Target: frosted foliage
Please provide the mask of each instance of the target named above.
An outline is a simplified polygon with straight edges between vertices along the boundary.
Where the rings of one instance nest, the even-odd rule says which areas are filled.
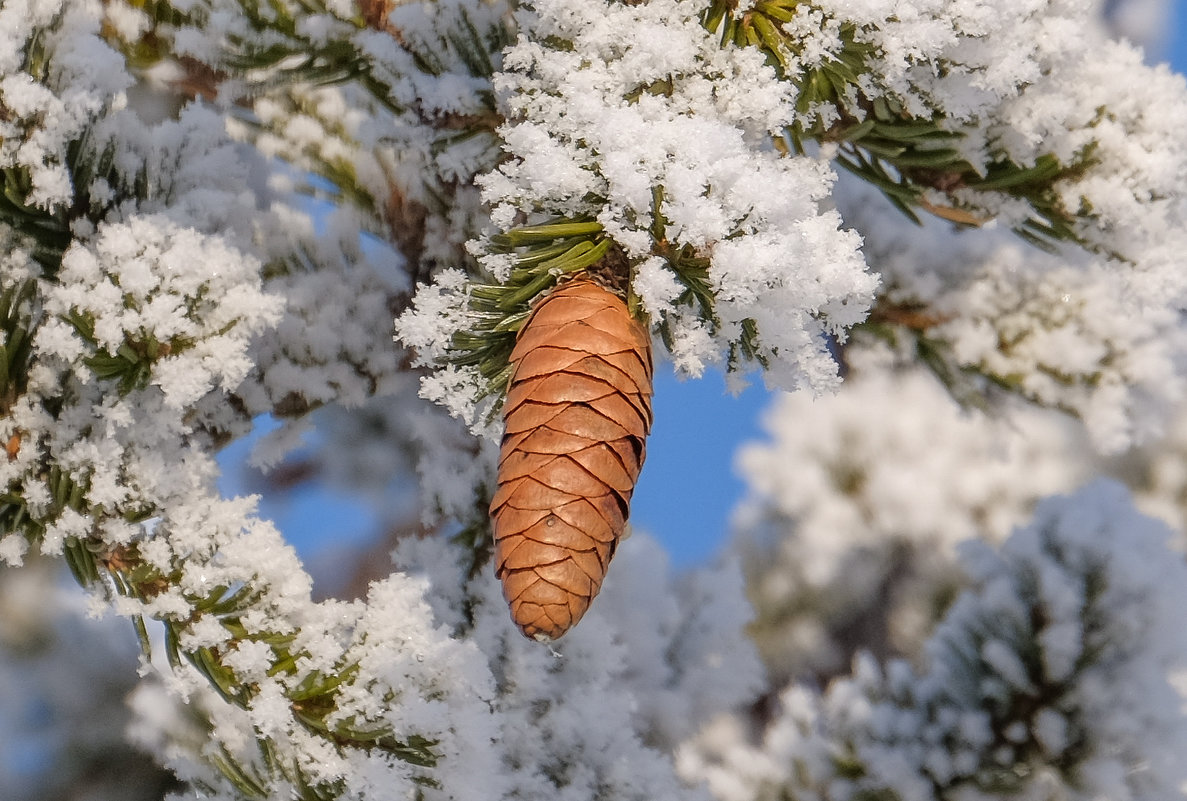
[[[215,767],[200,758],[207,739],[207,728],[202,717],[209,714],[215,731],[221,726],[226,733],[238,730],[238,739],[231,735],[225,738],[241,747],[250,735],[250,725],[243,720],[243,713],[233,716],[226,713],[234,707],[218,703],[217,695],[212,689],[196,690],[181,703],[164,680],[167,674],[142,668],[141,672],[145,674],[126,700],[133,716],[126,733],[129,740],[174,774],[178,780],[187,784],[204,786],[211,797],[221,799],[235,797],[229,793],[219,793],[212,789],[220,783]],[[191,791],[165,796],[169,799],[193,798],[197,793]],[[177,682],[169,682],[175,688]]]
[[[1184,79],[1167,68],[1143,66],[1140,52],[1128,44],[1107,41],[1103,27],[1087,17],[1085,4],[1077,2],[1016,2],[985,5],[975,2],[929,2],[912,4],[827,2],[820,6],[838,19],[858,23],[859,36],[877,49],[872,74],[915,114],[930,118],[933,111],[943,111],[947,126],[962,120],[970,124],[959,147],[964,158],[981,171],[1002,157],[1026,166],[1047,155],[1070,167],[1054,184],[1055,197],[1080,242],[1109,259],[1107,267],[1127,277],[1128,290],[1142,303],[1180,302],[1184,284],[1175,264],[1183,245],[1184,198],[1182,187],[1187,171],[1187,148],[1179,135],[1187,110]],[[955,188],[951,196],[979,212],[973,216],[1015,226],[1031,215],[1029,206],[992,191]],[[1119,15],[1141,4],[1114,4]],[[949,202],[937,192],[935,200],[941,207]]]
[[[187,498],[208,482],[213,473],[190,437],[211,418],[196,411],[211,397],[233,391],[253,367],[249,354],[252,337],[276,318],[277,302],[260,292],[257,261],[224,239],[173,224],[164,215],[137,215],[124,222],[102,225],[93,238],[75,241],[63,258],[60,274],[67,282],[41,282],[47,318],[32,341],[38,366],[30,372],[28,392],[14,405],[4,427],[5,438],[21,431],[20,451],[0,466],[0,479],[9,487],[22,483],[30,512],[44,516],[60,498],[39,461],[48,453],[83,492],[79,499],[116,516],[95,523],[67,508],[51,520],[40,547],[46,552],[59,552],[67,538],[93,534],[113,545],[130,543],[139,529],[122,521],[120,515],[143,516],[144,510]],[[52,398],[57,418],[52,420],[41,402]],[[5,275],[5,285],[23,278],[15,269]],[[10,562],[20,558],[19,549],[7,555]]]
[[[824,1],[812,4],[821,12],[803,10],[796,16],[806,37],[820,40],[820,23],[810,19],[815,14],[856,25],[859,37],[869,41],[876,49],[870,73],[880,86],[904,101],[913,115],[928,116],[930,111],[941,111],[955,122],[970,121],[993,112],[996,105],[1039,77],[1049,53],[1069,46],[1071,33],[1057,22],[1075,20],[1082,27],[1082,9],[1077,2],[1042,2],[1038,0],[1018,0],[990,5],[972,0],[899,3],[888,0],[865,0],[861,2]],[[827,41],[807,52],[826,54],[830,51]],[[1045,36],[1035,32],[1049,20],[1053,23]],[[932,68],[940,62],[949,68],[941,71]]]
[[[1127,45],[1105,46],[1105,28],[1094,15],[1102,4],[1073,0],[1026,0],[989,4],[972,0],[899,3],[888,0],[821,0],[810,5],[801,3],[788,29],[799,38],[797,52],[790,55],[793,72],[821,63],[842,48],[841,26],[849,25],[856,40],[870,46],[868,75],[863,77],[862,93],[871,98],[890,94],[914,116],[931,119],[938,111],[945,127],[963,128],[969,139],[958,147],[974,167],[984,167],[1002,154],[1029,165],[1042,153],[1053,152],[1066,164],[1098,134],[1092,116],[1103,106],[1118,108],[1109,122],[1153,132],[1165,124],[1136,109],[1150,105],[1127,102],[1132,81],[1117,69],[1122,61],[1142,73],[1143,90],[1151,83],[1148,99],[1157,95],[1161,104],[1181,104],[1182,92],[1166,81],[1166,71],[1138,67],[1134,50]],[[1140,192],[1144,179],[1160,177],[1130,172],[1146,158],[1135,145],[1126,148],[1106,132],[1097,154],[1110,153],[1090,170],[1086,186],[1101,178]],[[1123,17],[1157,19],[1159,2],[1108,3],[1114,21]],[[1178,163],[1180,144],[1163,138],[1166,163]],[[1069,91],[1086,95],[1079,103],[1068,97]],[[1074,195],[1067,208],[1078,210]],[[1033,134],[1041,127],[1048,136]],[[973,206],[985,201],[969,198]]]
[[[1174,366],[1187,349],[1174,308],[1135,303],[1117,273],[1106,268],[1058,268],[1028,276],[1017,266],[1023,255],[1015,246],[1006,246],[993,253],[967,284],[937,299],[934,309],[951,317],[931,330],[934,335],[950,343],[956,360],[986,374],[1014,381],[1016,391],[1049,407],[1070,410],[1083,420],[1100,450],[1115,451],[1160,433],[1173,407],[1183,396],[1184,385]]]
[[[501,767],[486,778],[480,797],[541,798],[707,799],[707,795],[683,785],[674,775],[668,751],[709,718],[752,698],[761,681],[761,670],[740,628],[750,614],[734,568],[708,569],[678,582],[671,575],[664,555],[654,542],[639,534],[622,544],[602,592],[580,625],[551,651],[524,639],[511,624],[497,580],[485,571],[467,584],[456,552],[430,539],[401,544],[396,561],[433,575],[431,599],[435,612],[448,624],[459,627],[485,656],[495,690],[490,700]]]
[[[781,801],[789,796],[788,785],[794,784],[793,798],[808,801],[833,801],[825,788],[834,775],[836,748],[825,733],[819,694],[805,686],[791,685],[778,695],[773,717],[760,733],[757,742],[751,723],[737,715],[723,715],[712,721],[678,751],[676,759],[678,772],[688,780],[703,782],[719,801]],[[837,798],[847,798],[845,787]]]
[[[992,761],[1036,762],[1032,783],[1052,781],[1042,763],[1067,758],[1066,779],[1079,788],[1080,798],[1177,798],[1185,778],[1180,757],[1186,741],[1181,698],[1168,682],[1168,671],[1182,670],[1187,646],[1179,620],[1187,595],[1184,565],[1165,548],[1169,530],[1134,511],[1125,492],[1117,485],[1096,482],[1070,497],[1045,501],[1032,524],[1011,537],[998,555],[976,545],[966,549],[963,561],[977,589],[957,600],[929,645],[930,669],[910,691],[912,711],[939,723],[935,744],[955,741],[980,757],[975,771],[961,764],[961,750],[948,748],[954,758],[947,763],[932,752],[920,763],[921,773],[947,781],[962,775],[980,783],[1001,779]],[[903,700],[891,670],[885,692],[901,704]],[[944,687],[948,677],[971,675],[980,680]],[[892,737],[873,737],[873,752],[894,742]],[[1043,715],[1017,715],[1027,707],[1045,709]],[[981,716],[982,727],[973,725],[970,716]],[[869,711],[878,717],[880,704]]]
[[[109,175],[99,174],[75,188],[89,196],[93,212],[105,211],[110,223],[149,213],[167,216],[177,225],[223,236],[242,248],[249,249],[260,231],[279,224],[271,215],[263,213],[252,185],[252,171],[259,168],[259,156],[240,147],[227,136],[224,116],[204,105],[188,105],[179,111],[176,118],[148,124],[133,109],[122,109],[98,119],[88,133],[82,158],[96,160],[99,167],[110,158],[114,168]],[[138,185],[142,194],[133,202],[113,202]],[[86,171],[76,170],[76,179],[89,177]],[[88,233],[86,227],[79,227],[78,234]]]
[[[513,122],[500,131],[513,158],[481,180],[496,226],[509,226],[519,210],[595,217],[632,258],[649,255],[657,211],[672,245],[687,245],[710,258],[709,279],[716,296],[717,329],[708,336],[680,321],[687,311],[675,306],[667,283],[655,275],[634,285],[652,319],[673,321],[673,355],[684,373],[699,374],[706,365],[722,361],[730,343],[741,339],[743,319],[758,322],[760,352],[772,359],[768,379],[777,386],[832,386],[837,373],[820,340],[823,333],[840,331],[864,317],[876,280],[866,273],[858,249],[860,238],[839,228],[839,216],[822,205],[834,178],[829,166],[811,157],[783,158],[758,146],[763,136],[788,124],[794,116],[795,91],[790,84],[778,82],[758,51],[724,48],[699,24],[697,3],[665,0],[643,4],[577,3],[544,0],[522,17],[520,39],[504,58],[505,71],[495,82]],[[647,91],[661,81],[670,91]],[[564,41],[573,46],[549,47],[548,41]]]
[[[999,154],[1028,165],[1047,152],[1069,165],[1087,156],[1092,168],[1074,172],[1056,184],[1066,209],[1091,220],[1077,232],[1106,252],[1122,253],[1146,269],[1146,255],[1128,251],[1136,243],[1149,243],[1161,251],[1158,233],[1172,234],[1183,213],[1182,181],[1186,164],[1184,145],[1175,134],[1187,109],[1183,80],[1163,67],[1143,67],[1140,52],[1127,44],[1106,42],[1104,29],[1085,13],[1091,9],[1077,0],[1047,3],[1030,0],[991,4],[929,0],[905,5],[877,0],[859,3],[826,1],[818,4],[826,16],[857,24],[859,37],[876,47],[871,73],[915,114],[928,117],[937,110],[952,122],[979,122],[982,127],[961,149],[974,165],[986,165]],[[1127,3],[1113,9],[1118,15],[1133,12],[1138,3]],[[1009,219],[1011,212],[990,202],[991,212]],[[972,206],[985,202],[968,193]]]
[[[796,44],[783,81],[758,47],[721,45],[692,0],[483,2],[8,1],[0,4],[0,326],[1,560],[13,567],[62,554],[96,604],[131,620],[144,648],[132,736],[187,783],[184,798],[492,800],[845,798],[888,791],[905,800],[961,797],[1171,798],[1184,779],[1181,700],[1164,681],[1183,656],[1184,567],[1163,550],[1164,533],[1109,484],[1039,506],[1037,522],[992,549],[1046,495],[1080,482],[1090,465],[1064,418],[1017,410],[1023,400],[1075,412],[1104,449],[1150,437],[1181,395],[1183,272],[1187,102],[1182,79],[1101,38],[1093,3],[859,0],[798,3],[783,27]],[[655,543],[640,535],[622,544],[598,603],[554,653],[517,633],[482,553],[493,448],[469,435],[498,429],[478,366],[447,366],[456,334],[480,328],[477,281],[513,283],[519,254],[498,253],[498,234],[557,215],[596,220],[632,270],[624,293],[657,330],[682,373],[755,358],[773,386],[838,390],[834,397],[788,396],[771,416],[771,442],[741,457],[753,492],[739,518],[741,533],[722,563],[675,576]],[[865,62],[842,104],[865,114],[875,97],[953,130],[974,173],[1008,158],[1022,168],[1052,154],[1065,166],[1047,200],[1066,213],[1073,248],[1034,255],[1000,233],[1032,213],[1020,196],[956,187],[923,199],[986,222],[961,238],[936,223],[907,235],[833,171],[838,143],[788,149],[787,127],[841,123],[830,104],[804,104],[797,76],[820,70],[852,44]],[[214,454],[265,412],[285,422],[252,456],[270,466],[299,441],[319,408],[324,439],[312,458],[329,480],[365,490],[404,529],[441,531],[399,544],[395,571],[354,601],[317,601],[296,552],[249,498],[222,497]],[[901,364],[926,352],[975,384],[1009,390],[1001,421],[959,409],[932,378]],[[56,592],[5,578],[0,639],[32,614],[58,616]],[[1,711],[41,686],[41,670],[16,670],[0,655]],[[787,678],[832,679],[860,641],[877,653],[822,695]],[[94,694],[108,639],[102,632],[71,691]],[[972,539],[962,552],[971,579],[929,641],[925,632],[959,589],[954,543]],[[1150,456],[1152,497],[1179,485],[1166,463]],[[916,667],[873,660],[897,651],[922,656]],[[10,603],[13,585],[37,604]]]
[[[1068,171],[1054,186],[1061,207],[1081,217],[1073,223],[1075,234],[1095,257],[1069,247],[1050,257],[993,231],[955,237],[933,222],[925,233],[891,230],[892,220],[852,202],[850,189],[842,189],[839,201],[847,220],[867,236],[866,259],[882,275],[886,301],[903,308],[925,307],[932,320],[924,336],[948,349],[956,366],[970,368],[1043,405],[1068,410],[1084,419],[1098,447],[1111,452],[1156,435],[1184,391],[1178,371],[1185,343],[1177,321],[1184,289],[1179,261],[1184,248],[1187,152],[1180,134],[1187,109],[1183,78],[1162,67],[1143,67],[1140,53],[1126,44],[1105,41],[1097,26],[1086,24],[1078,4],[997,4],[989,15],[972,3],[921,4],[867,34],[878,49],[887,84],[922,94],[956,120],[964,107],[985,124],[967,137],[961,151],[974,165],[1001,156],[1026,165],[1046,154],[1086,168]],[[1020,224],[1031,212],[1024,204],[980,191],[958,188],[953,196],[995,220],[989,228]],[[874,22],[884,4],[844,4],[833,11],[839,17]],[[936,76],[914,67],[927,58],[960,63]],[[936,25],[932,13],[951,24]]]
[[[1187,104],[1182,77],[1144,64],[1133,46],[1106,40],[1106,27],[1089,14],[1095,7],[1079,2],[825,2],[799,5],[783,27],[796,46],[783,54],[791,77],[836,61],[850,37],[869,70],[844,104],[860,117],[864,103],[889,96],[907,112],[961,134],[950,142],[975,172],[1054,159],[1061,169],[1050,190],[1036,194],[1081,249],[1067,247],[1057,256],[1033,255],[991,233],[966,246],[950,235],[924,235],[907,253],[886,252],[877,224],[870,229],[838,198],[847,221],[869,238],[864,253],[873,270],[862,268],[854,234],[841,228],[831,205],[833,146],[826,144],[814,155],[779,156],[760,142],[791,123],[833,125],[830,108],[800,104],[795,81],[778,81],[755,48],[722,46],[698,23],[699,8],[668,0],[643,4],[569,4],[548,0],[522,14],[520,36],[495,81],[508,122],[500,130],[510,157],[480,180],[497,229],[546,215],[595,218],[633,261],[632,290],[663,336],[678,371],[698,376],[707,365],[753,356],[765,361],[765,379],[774,387],[835,387],[836,369],[821,342],[864,320],[877,287],[888,301],[934,306],[937,336],[961,366],[984,374],[1036,402],[1084,417],[1099,448],[1114,451],[1156,434],[1183,389],[1175,374],[1183,343],[1175,327],[1185,288],[1177,259],[1186,244],[1187,149],[1181,136]],[[1034,209],[1020,195],[957,184],[924,192],[924,204],[997,229],[1034,223]],[[427,380],[424,394],[472,423],[483,415],[475,406],[487,387],[476,369],[449,367]],[[467,317],[457,310],[405,318],[399,332],[427,364],[438,363]],[[705,261],[713,309],[686,306],[688,278],[658,253],[683,244]],[[467,302],[456,285],[419,293],[426,309]],[[506,254],[482,257],[491,275],[506,280]],[[1109,6],[1109,12],[1138,14],[1134,3]],[[920,178],[926,186],[946,183],[940,175]],[[1047,313],[1050,298],[1061,298],[1057,313]]]
[[[43,208],[69,203],[73,198],[73,187],[67,165],[67,147],[102,113],[123,103],[123,91],[132,83],[119,55],[99,37],[99,3],[94,0],[75,2],[37,2],[26,0],[4,4],[0,12],[0,38],[4,55],[0,61],[0,145],[0,166],[27,169],[32,188],[27,201]],[[34,57],[42,62],[38,67],[45,70],[44,81],[29,72]],[[39,30],[46,30],[41,40],[27,50],[25,45]]]
[[[433,742],[434,763],[443,768],[431,798],[478,798],[482,780],[494,768],[493,731],[488,702],[492,693],[486,667],[472,644],[454,639],[434,624],[424,600],[425,583],[398,573],[372,586],[366,601],[311,603],[309,581],[292,552],[271,526],[252,520],[249,505],[207,502],[202,508],[188,508],[158,525],[159,538],[141,547],[152,561],[170,560],[172,549],[186,547],[180,528],[201,527],[213,552],[186,560],[193,568],[182,580],[182,590],[195,591],[249,583],[260,596],[240,621],[246,632],[237,640],[211,615],[186,624],[181,645],[228,649],[224,664],[253,688],[247,705],[241,711],[215,695],[206,676],[188,663],[168,668],[162,684],[173,695],[202,710],[213,728],[197,740],[205,754],[222,752],[256,776],[269,798],[288,798],[292,778],[261,763],[255,737],[269,738],[279,764],[299,766],[307,781],[341,788],[339,798],[416,797],[425,777],[423,769],[378,750],[332,746],[299,720],[287,695],[333,674],[358,675],[338,690],[336,707],[326,724],[364,731],[390,730],[398,740]],[[137,737],[154,746],[181,776],[202,786],[224,787],[222,797],[235,797],[226,781],[194,759],[194,732],[157,704],[138,703]],[[264,640],[281,621],[300,622],[300,628],[280,631],[292,637],[297,660],[295,673],[270,672],[275,660]],[[177,598],[162,597],[152,602],[164,615]]]
[[[1177,367],[1187,350],[1171,282],[1177,282],[1178,267],[1167,261],[1148,271],[1133,271],[1130,266],[1068,249],[1052,255],[1021,243],[1012,233],[997,228],[956,234],[948,224],[933,220],[915,231],[901,228],[899,213],[863,186],[847,180],[838,195],[847,220],[868,232],[867,257],[882,273],[886,285],[884,318],[894,323],[899,310],[924,312],[903,317],[916,335],[938,349],[954,368],[988,377],[998,386],[1044,406],[1072,413],[1085,423],[1096,449],[1112,453],[1159,435],[1183,395],[1184,384]]]
[[[424,366],[436,365],[446,356],[454,333],[469,325],[472,318],[467,311],[469,287],[466,275],[460,270],[442,271],[434,283],[420,286],[409,307],[395,322],[396,337],[415,354],[416,365]],[[421,383],[421,395],[426,399],[441,405],[453,416],[465,423],[473,433],[494,440],[501,433],[493,423],[494,400],[482,398],[483,379],[477,368],[470,366],[457,367],[450,365],[424,376]]]
[[[342,56],[331,45],[349,47],[351,74],[368,82],[293,80],[284,73],[294,62],[284,60],[219,84],[219,100],[250,102],[260,126],[231,122],[231,128],[262,152],[350,185],[352,200],[382,234],[399,242],[419,269],[455,263],[464,255],[463,244],[479,232],[485,220],[472,182],[475,174],[489,169],[500,159],[499,144],[489,129],[475,136],[457,137],[458,129],[470,122],[492,130],[493,111],[490,72],[498,67],[498,45],[482,65],[467,59],[473,51],[468,38],[495,39],[503,32],[509,7],[500,0],[442,0],[431,2],[326,3],[319,11],[289,3],[280,5],[298,21],[291,31],[257,31],[236,0],[200,0],[192,4],[198,24],[181,26],[170,34],[174,50],[217,68],[233,67],[262,40],[293,53],[312,52],[330,45],[329,61]],[[370,25],[359,25],[358,11],[375,16]]]
[[[836,395],[814,399],[801,393],[779,397],[767,412],[765,425],[771,440],[742,447],[737,463],[751,490],[734,520],[739,533],[730,547],[741,555],[758,618],[752,629],[770,670],[781,678],[815,671],[830,674],[845,666],[856,644],[889,652],[911,652],[931,628],[935,612],[953,588],[952,561],[955,544],[973,537],[1001,538],[1028,514],[1039,497],[1071,487],[1089,468],[1076,466],[1075,429],[1052,413],[1020,412],[1006,422],[960,408],[933,376],[920,370],[885,370],[885,355],[853,353],[854,371]]]
[[[793,686],[784,692],[774,719],[755,749],[731,741],[728,720],[707,729],[699,746],[686,748],[680,760],[686,775],[707,778],[720,799],[777,798],[839,799],[891,791],[898,798],[1063,798],[1179,799],[1185,777],[1181,757],[1187,735],[1182,698],[1168,678],[1183,669],[1187,645],[1180,619],[1187,596],[1187,567],[1166,548],[1167,528],[1137,513],[1121,486],[1098,481],[1069,496],[1040,503],[1033,522],[1015,532],[997,550],[981,542],[963,548],[961,560],[974,586],[957,599],[926,646],[926,666],[920,672],[899,661],[880,668],[868,657],[857,660],[853,677],[836,683],[821,697]]]
[[[125,621],[112,616],[89,620],[87,599],[57,563],[35,559],[18,570],[0,569],[0,796],[25,801],[56,801],[63,798],[85,797],[97,801],[148,801],[159,799],[172,778],[125,741],[125,729],[130,716],[124,700],[135,684],[135,647]]]
[[[46,309],[58,318],[77,316],[93,320],[90,337],[71,337],[65,322],[49,322],[43,329],[45,355],[80,362],[92,349],[114,355],[123,347],[165,348],[154,367],[152,383],[160,387],[165,405],[176,410],[191,405],[215,387],[233,389],[244,379],[253,365],[245,353],[247,340],[275,318],[278,304],[258,291],[258,263],[228,247],[225,242],[170,223],[158,217],[147,216],[102,228],[91,247],[72,247],[63,258],[59,284],[47,293]],[[81,364],[81,380],[88,383],[90,370]]]
[[[327,219],[326,230],[316,234],[308,217],[288,211],[277,221],[288,229],[275,232],[274,250],[284,261],[268,278],[267,290],[285,299],[285,315],[255,343],[259,381],[243,389],[244,400],[257,412],[275,409],[290,415],[336,401],[349,408],[361,405],[370,395],[391,393],[400,385],[398,348],[383,334],[391,325],[389,298],[402,287],[404,276],[383,263],[396,260],[391,251],[363,252],[359,247],[359,221],[346,212]]]
[[[1025,161],[1043,152],[1052,152],[1067,164],[1080,152],[1091,160],[1092,168],[1058,182],[1055,187],[1066,209],[1086,210],[1091,223],[1078,226],[1078,232],[1094,249],[1117,256],[1109,266],[1128,277],[1130,290],[1139,302],[1157,304],[1182,301],[1185,286],[1177,263],[1185,242],[1183,228],[1187,205],[1182,188],[1187,177],[1187,146],[1178,134],[1187,118],[1187,82],[1164,65],[1153,69],[1142,65],[1140,52],[1122,43],[1099,42],[1093,49],[1077,51],[1072,62],[1003,108],[999,124],[988,132],[1016,158]],[[1141,74],[1137,83],[1118,76]]]
[[[394,3],[387,19],[387,30],[362,32],[355,36],[360,50],[369,58],[380,78],[391,83],[391,98],[405,110],[389,124],[372,122],[359,138],[362,144],[374,148],[378,159],[395,173],[400,191],[410,199],[434,208],[431,217],[441,228],[435,232],[446,237],[441,244],[426,236],[427,255],[444,256],[443,243],[455,249],[483,225],[476,193],[469,191],[475,175],[491,168],[501,156],[495,136],[487,134],[456,141],[450,126],[463,119],[489,119],[493,115],[490,75],[473,68],[459,53],[459,32],[480,31],[485,35],[502,30],[510,7],[501,0]],[[439,61],[438,71],[430,72],[416,68],[416,53],[431,53]],[[434,198],[443,186],[459,193],[445,209],[434,205]],[[499,52],[490,55],[492,70],[499,67]],[[443,264],[456,260],[458,253],[452,250]],[[399,37],[392,37],[390,31],[399,31]],[[405,47],[392,46],[399,40]]]
[[[120,515],[143,516],[143,510],[183,501],[210,481],[212,469],[191,438],[205,418],[196,411],[210,396],[234,390],[253,367],[248,352],[252,337],[276,317],[277,303],[259,290],[258,262],[221,239],[179,227],[160,215],[145,215],[101,227],[92,241],[75,243],[65,254],[60,272],[69,282],[42,284],[48,318],[34,337],[33,350],[41,365],[31,373],[27,394],[13,408],[5,436],[20,430],[23,440],[19,456],[0,465],[0,478],[9,486],[24,481],[26,499],[34,513],[44,514],[57,491],[51,486],[41,495],[46,479],[38,457],[48,452],[80,488],[87,502],[116,516],[95,524],[68,508],[52,521],[40,546],[44,552],[59,552],[68,537],[99,535],[111,546],[129,544],[139,528],[121,521]],[[49,420],[40,398],[60,399],[57,420]]]
[[[411,443],[418,451],[415,469],[422,488],[422,522],[435,523],[443,519],[473,520],[475,513],[475,497],[488,497],[497,461],[497,450],[488,439],[475,440],[457,421],[448,418],[438,410],[405,404],[396,419],[404,422],[407,427],[401,434],[411,432]],[[477,514],[484,524],[485,507],[479,502]]]
[[[1130,486],[1135,496],[1135,501],[1143,512],[1166,522],[1177,534],[1175,545],[1178,551],[1187,550],[1187,415],[1182,405],[1176,412],[1163,436],[1124,453],[1102,460],[1098,468]]]
[[[1181,408],[1163,437],[1105,462],[1103,466],[1108,472],[1131,487],[1135,494],[1135,501],[1145,513],[1163,520],[1178,534],[1176,545],[1180,551],[1187,549],[1187,438],[1187,416]]]
[[[284,596],[301,603],[301,673],[286,680],[267,677],[268,661],[254,659],[241,642],[226,661],[259,686],[252,703],[243,713],[221,702],[195,670],[175,668],[163,682],[211,718],[213,742],[250,766],[255,748],[250,732],[273,737],[286,760],[295,760],[313,780],[342,786],[341,798],[485,799],[510,797],[587,799],[604,794],[629,800],[707,798],[676,779],[668,751],[710,717],[751,699],[761,682],[758,662],[740,630],[749,613],[735,569],[706,570],[693,588],[670,577],[663,554],[655,544],[640,538],[624,545],[616,561],[622,569],[606,585],[599,603],[556,654],[524,639],[510,623],[497,581],[487,572],[467,581],[462,550],[437,539],[407,541],[397,551],[397,562],[410,570],[372,584],[365,601],[309,604],[300,586],[273,590],[275,604]],[[419,770],[363,749],[331,748],[299,726],[282,694],[284,687],[357,663],[359,679],[345,683],[331,722],[385,726],[431,739],[436,759],[432,785],[423,784]],[[135,700],[137,738],[152,746],[181,776],[208,786],[221,782],[193,756],[195,732],[178,707],[151,684]],[[287,798],[286,782],[257,766],[268,787],[268,798]],[[648,609],[648,615],[623,615],[623,609]],[[247,530],[239,536],[258,539],[265,531]]]

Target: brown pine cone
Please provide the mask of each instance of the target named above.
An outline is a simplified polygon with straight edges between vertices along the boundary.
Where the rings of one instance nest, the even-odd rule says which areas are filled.
[[[631,316],[623,300],[586,277],[566,283],[539,301],[520,332],[510,359],[512,370],[504,411],[505,427],[497,479],[498,487],[491,504],[495,543],[495,566],[514,620],[526,636],[543,641],[558,639],[580,619],[599,590],[628,515],[630,499],[645,456],[645,440],[651,425],[652,364],[649,331]]]

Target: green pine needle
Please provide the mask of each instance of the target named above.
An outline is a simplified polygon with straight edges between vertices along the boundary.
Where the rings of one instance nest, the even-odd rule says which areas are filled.
[[[475,366],[486,381],[485,394],[499,397],[505,393],[510,376],[509,359],[518,330],[530,315],[534,303],[539,296],[555,286],[560,278],[592,267],[608,254],[613,244],[609,237],[605,236],[601,224],[594,221],[560,218],[544,224],[520,227],[490,237],[491,253],[515,254],[508,283],[475,283],[470,287],[469,308],[474,324],[467,330],[458,331],[453,338],[447,361],[458,366]]]
[[[795,15],[800,0],[764,0],[736,17],[731,0],[712,0],[700,17],[706,30],[720,33],[722,46],[758,47],[781,77],[794,83],[798,89],[797,110],[803,115],[820,106],[833,106],[837,121],[827,128],[808,117],[792,125],[784,134],[790,153],[803,154],[807,142],[840,144],[837,164],[881,190],[891,203],[913,222],[920,223],[917,210],[924,210],[964,225],[977,225],[986,215],[980,208],[952,199],[950,206],[936,206],[924,200],[927,193],[938,191],[947,194],[959,189],[1002,194],[1028,202],[1035,214],[1016,231],[1020,236],[1048,250],[1063,242],[1086,244],[1076,232],[1077,215],[1062,207],[1053,188],[1059,182],[1077,175],[1091,165],[1091,148],[1067,165],[1048,153],[1031,165],[1018,164],[1002,155],[983,175],[964,159],[960,145],[966,134],[945,127],[942,116],[922,118],[911,115],[893,95],[866,97],[860,79],[870,72],[869,62],[876,53],[874,46],[860,39],[858,29],[849,23],[840,25],[841,49],[822,63],[796,74],[789,73],[787,55],[795,52],[795,42],[781,27]]]

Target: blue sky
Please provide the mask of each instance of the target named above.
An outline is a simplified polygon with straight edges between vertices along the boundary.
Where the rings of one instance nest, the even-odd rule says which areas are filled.
[[[667,546],[674,564],[684,567],[710,559],[727,537],[732,509],[745,490],[734,469],[734,453],[740,443],[761,438],[761,418],[771,398],[756,376],[749,388],[736,397],[727,393],[722,375],[713,372],[698,380],[677,381],[665,364],[659,367],[655,389],[655,426],[648,443],[647,460],[633,499],[632,524],[639,530],[650,532]],[[375,525],[364,507],[348,494],[319,487],[282,498],[263,498],[260,513],[274,520],[307,560],[328,543],[341,544],[375,535]],[[235,465],[242,463],[250,446],[244,441],[228,447],[221,460],[226,470],[222,490],[231,495],[245,490]],[[1187,71],[1187,31],[1182,23],[1184,0],[1174,4],[1181,12],[1172,29],[1166,57],[1179,72]]]
[[[696,380],[677,380],[665,364],[658,372],[654,400],[655,424],[648,442],[647,460],[633,498],[631,520],[636,528],[649,532],[667,545],[676,565],[698,563],[713,555],[726,536],[730,512],[745,488],[732,466],[738,444],[759,438],[761,414],[770,397],[761,384],[761,376],[755,376],[749,387],[736,398],[727,392],[723,376],[716,371]]]

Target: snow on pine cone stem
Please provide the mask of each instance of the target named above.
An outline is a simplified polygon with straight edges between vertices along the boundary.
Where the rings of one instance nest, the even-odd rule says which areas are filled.
[[[578,622],[599,590],[628,516],[630,499],[645,457],[645,439],[651,427],[652,364],[649,331],[632,317],[623,300],[584,275],[564,284],[538,302],[520,331],[510,358],[512,371],[504,411],[505,428],[497,478],[498,487],[491,504],[495,543],[495,563],[513,619],[526,636],[543,641],[555,640]]]

